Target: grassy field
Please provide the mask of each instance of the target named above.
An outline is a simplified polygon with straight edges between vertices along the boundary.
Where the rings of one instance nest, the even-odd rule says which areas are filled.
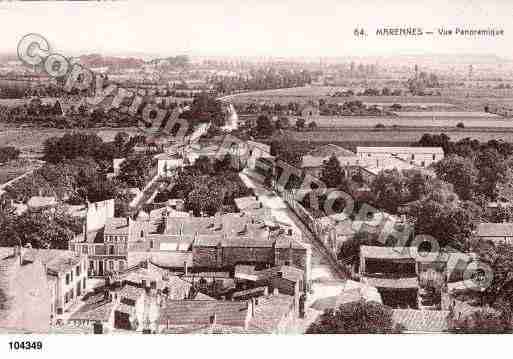
[[[421,136],[426,133],[435,134],[445,133],[453,140],[459,140],[465,138],[473,138],[478,140],[484,142],[494,139],[501,139],[507,142],[513,142],[513,130],[509,132],[501,131],[484,131],[469,129],[442,128],[434,130],[429,128],[410,128],[408,129],[385,129],[381,130],[371,129],[349,129],[325,131],[306,131],[302,132],[292,131],[287,131],[286,135],[291,139],[300,141],[320,143],[357,143],[361,146],[407,145],[410,143],[420,140]]]
[[[72,130],[66,129],[50,129],[46,128],[42,129],[34,128],[19,128],[12,126],[0,125],[0,147],[5,146],[14,146],[22,151],[22,157],[38,157],[41,153],[44,141],[51,137],[60,137]],[[105,141],[112,141],[115,135],[119,132],[123,131],[131,135],[140,132],[137,128],[112,128],[106,129],[96,128],[94,129],[83,129],[75,130],[73,131],[95,132]]]
[[[381,123],[387,127],[397,126],[404,127],[417,127],[448,128],[455,127],[459,122],[463,123],[465,127],[482,129],[494,128],[503,130],[513,129],[513,119],[477,117],[455,117],[449,116],[439,117],[401,116],[394,117],[390,116],[386,117],[376,116],[319,116],[306,119],[307,123],[315,121],[318,127],[323,128],[335,129],[342,128],[371,128]],[[295,120],[291,119],[291,125],[295,125]]]
[[[26,172],[38,167],[38,162],[33,160],[25,159],[20,159],[12,161],[5,164],[0,164],[0,184],[7,182],[21,175]]]

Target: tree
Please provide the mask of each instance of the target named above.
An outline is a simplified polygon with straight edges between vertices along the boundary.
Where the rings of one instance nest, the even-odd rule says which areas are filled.
[[[0,163],[4,163],[18,158],[20,154],[19,150],[12,146],[8,146],[4,147],[0,147]]]
[[[344,175],[342,168],[338,159],[336,156],[332,155],[328,160],[324,162],[321,168],[321,175],[320,180],[329,188],[337,188],[342,182]]]
[[[478,171],[471,159],[466,158],[456,155],[449,155],[434,165],[435,171],[439,179],[453,184],[455,191],[462,200],[469,200],[473,198],[478,179]]]
[[[193,190],[188,194],[184,204],[185,209],[189,211],[193,211],[195,216],[199,216],[202,214],[206,214],[212,216],[216,214],[222,205],[222,195],[216,189],[212,189],[207,187],[200,187]]]
[[[385,170],[380,172],[370,184],[371,193],[375,194],[375,203],[388,212],[393,213],[397,213],[398,207],[404,203],[408,198],[408,191],[406,179],[402,173],[395,169],[391,170]]]
[[[479,170],[478,191],[494,201],[498,194],[498,184],[505,182],[507,180],[506,176],[508,169],[507,163],[497,149],[493,148],[488,148],[478,153],[476,160],[476,166]]]
[[[272,123],[268,116],[264,115],[260,115],[257,119],[256,124],[256,131],[258,136],[261,137],[266,137],[271,136],[274,130],[273,124]]]
[[[303,129],[305,126],[305,119],[301,118],[298,118],[296,121],[296,127],[298,131]]]
[[[193,168],[197,170],[202,174],[212,174],[214,171],[214,166],[212,162],[209,157],[205,156],[199,156],[194,163]]]
[[[494,334],[511,333],[512,328],[511,325],[511,318],[504,314],[490,308],[486,308],[486,307],[466,315],[462,318],[458,318],[449,317],[449,330],[451,333],[462,334]]]
[[[306,332],[308,334],[392,334],[401,332],[401,327],[393,323],[392,316],[392,310],[388,307],[376,302],[367,302],[361,299],[360,301],[341,305],[335,309],[326,310],[317,320],[310,325]]]
[[[135,155],[126,159],[120,166],[118,178],[129,186],[134,187],[141,189],[143,188],[149,175],[152,164],[150,158],[144,155],[138,154],[140,155]]]
[[[286,129],[290,127],[290,122],[288,118],[289,117],[280,117],[276,122],[276,129]]]

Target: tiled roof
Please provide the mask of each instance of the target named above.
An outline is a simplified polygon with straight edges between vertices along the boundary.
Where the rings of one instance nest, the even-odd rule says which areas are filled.
[[[114,301],[107,301],[104,297],[104,293],[97,293],[85,297],[83,300],[83,304],[70,316],[70,320],[79,320],[102,321],[107,321],[109,318],[115,306]]]
[[[292,296],[281,294],[275,294],[264,297],[259,297],[254,309],[255,314],[251,320],[249,328],[256,330],[259,330],[263,333],[273,333],[277,328],[281,321],[292,309],[294,299]]]
[[[122,298],[124,298],[136,301],[137,300],[145,294],[145,289],[130,285],[129,284],[124,286],[119,290],[118,295]]]
[[[513,223],[480,223],[477,228],[477,235],[481,237],[513,237]]]
[[[342,291],[339,295],[322,298],[318,299],[312,303],[311,308],[321,311],[328,309],[333,309],[343,304],[351,303],[360,301],[360,300],[364,299],[361,292],[358,288],[350,289],[351,290]]]
[[[351,151],[337,145],[333,144],[327,144],[318,147],[315,149],[308,152],[307,155],[315,157],[323,157],[325,158],[334,155],[337,157],[348,157],[355,156],[355,153]]]
[[[285,279],[295,282],[302,280],[304,276],[304,271],[300,269],[291,266],[283,265],[281,266],[277,266],[262,270],[257,272],[259,280],[263,280],[272,278],[276,278],[280,276]]]
[[[260,202],[253,196],[248,196],[244,197],[236,198],[234,200],[236,206],[239,211],[241,211],[260,208],[261,206]]]
[[[128,222],[126,218],[120,217],[115,217],[111,218],[108,218],[105,225],[105,230],[104,228],[105,235],[128,235]]]
[[[246,327],[246,319],[248,315],[248,302],[205,300],[181,300],[175,301],[171,300],[164,303],[160,313],[160,321],[161,325],[201,325],[210,324],[211,318],[215,314],[217,324],[224,325]]]
[[[41,305],[41,300],[50,300],[48,284],[42,263],[39,261],[21,264],[19,257],[10,256],[4,249],[0,260],[0,328],[12,330],[18,330],[22,332],[43,333],[48,332],[50,319],[50,302],[47,308]]]
[[[81,261],[82,257],[75,252],[67,250],[39,249],[26,249],[24,256],[35,258],[39,258],[46,266],[48,270],[58,273],[60,273],[74,269]]]
[[[403,326],[406,331],[417,332],[425,332],[440,333],[446,331],[448,328],[447,318],[450,311],[423,310],[403,309],[393,309],[392,314],[392,319],[395,323]]]
[[[398,278],[381,278],[365,276],[361,280],[368,285],[378,288],[401,289],[413,289],[419,287],[418,283],[418,279],[416,277]]]
[[[392,247],[370,246],[360,246],[360,252],[362,256],[366,258],[389,259],[415,259],[416,251],[414,247]]]
[[[34,196],[29,199],[27,203],[28,207],[33,208],[38,208],[54,206],[57,204],[55,197]]]
[[[444,154],[442,147],[365,147],[357,146],[357,154],[362,153],[386,153],[399,154],[403,153],[414,154]]]

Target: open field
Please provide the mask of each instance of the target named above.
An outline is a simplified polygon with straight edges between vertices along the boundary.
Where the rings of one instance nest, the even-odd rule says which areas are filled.
[[[111,128],[79,129],[75,130],[63,129],[33,128],[20,128],[13,126],[0,125],[0,147],[5,146],[14,146],[22,152],[21,157],[39,157],[43,148],[43,144],[45,140],[51,137],[61,137],[66,133],[75,131],[88,132],[95,132],[105,141],[112,141],[114,137],[117,133],[122,131],[131,135],[139,132],[138,128]]]
[[[447,117],[468,118],[502,118],[498,115],[494,114],[485,112],[471,111],[400,111],[394,112],[397,116],[404,117],[430,117],[443,118]]]
[[[394,117],[390,116],[386,117],[376,116],[318,116],[306,119],[307,123],[315,121],[318,127],[331,129],[338,128],[368,128],[376,126],[378,124],[382,124],[387,127],[397,126],[404,127],[427,127],[448,128],[455,127],[458,123],[462,122],[465,127],[476,128],[486,128],[509,129],[513,128],[513,120],[499,117],[490,118],[482,117],[462,117],[452,116],[434,117],[406,116]],[[293,118],[290,123],[295,126],[295,121]]]
[[[37,167],[38,167],[38,162],[33,160],[23,159],[19,159],[17,160],[11,161],[5,164],[0,164],[0,184],[7,182]]]
[[[513,142],[513,130],[509,131],[492,131],[468,129],[443,128],[434,130],[426,128],[408,129],[385,129],[381,130],[371,129],[349,129],[325,131],[306,131],[302,132],[292,131],[286,131],[286,135],[293,140],[321,143],[335,143],[339,142],[354,143],[358,143],[362,146],[369,145],[405,145],[420,140],[421,136],[426,133],[435,134],[445,133],[453,140],[458,140],[469,137],[484,142],[494,139],[501,139],[507,142]]]

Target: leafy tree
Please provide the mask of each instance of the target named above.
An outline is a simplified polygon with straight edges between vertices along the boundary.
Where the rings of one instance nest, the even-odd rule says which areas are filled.
[[[393,334],[401,332],[401,327],[395,324],[392,319],[392,309],[376,302],[367,302],[360,300],[361,301],[341,305],[335,309],[326,310],[317,320],[310,325],[306,332],[308,334]]]
[[[296,127],[298,131],[303,129],[305,126],[305,119],[301,118],[298,118],[296,121]]]
[[[462,200],[469,200],[473,198],[478,179],[478,171],[471,159],[462,157],[457,155],[449,155],[434,165],[435,171],[438,177],[442,180],[453,184],[455,191]]]
[[[336,156],[332,155],[328,160],[323,163],[321,170],[321,175],[320,180],[329,188],[335,188],[339,186],[342,182],[344,175],[342,168],[338,159]]]
[[[379,204],[379,207],[391,213],[397,213],[398,207],[404,203],[408,197],[407,183],[405,178],[402,173],[401,174],[397,169],[381,171],[370,184],[371,191],[375,196],[375,203]]]
[[[141,189],[144,187],[149,176],[151,167],[152,166],[151,159],[147,156],[139,154],[128,158],[120,165],[120,168],[118,178],[129,186],[134,187]]]
[[[476,166],[479,172],[478,188],[481,193],[493,200],[497,199],[498,192],[497,188],[498,184],[506,181],[506,175],[508,168],[503,156],[495,149],[489,148],[479,153],[476,160]]]
[[[318,127],[316,122],[314,121],[313,121],[308,124],[308,128],[311,130],[315,130]]]
[[[4,147],[0,147],[0,163],[4,163],[18,158],[20,154],[19,150],[12,146],[8,146]]]
[[[202,174],[212,174],[214,171],[214,165],[210,158],[206,156],[199,156],[194,163],[193,168],[197,170]]]
[[[256,124],[256,131],[258,136],[262,137],[266,137],[271,136],[274,130],[273,124],[272,123],[268,116],[264,115],[260,115],[257,119]]]
[[[490,308],[483,308],[461,318],[449,318],[449,330],[451,333],[462,334],[494,334],[511,333],[511,318]]]
[[[185,201],[184,205],[185,209],[189,211],[193,211],[195,216],[200,216],[202,213],[211,216],[215,215],[221,207],[222,203],[222,195],[216,189],[212,189],[207,187],[200,187],[191,191],[188,195]]]

